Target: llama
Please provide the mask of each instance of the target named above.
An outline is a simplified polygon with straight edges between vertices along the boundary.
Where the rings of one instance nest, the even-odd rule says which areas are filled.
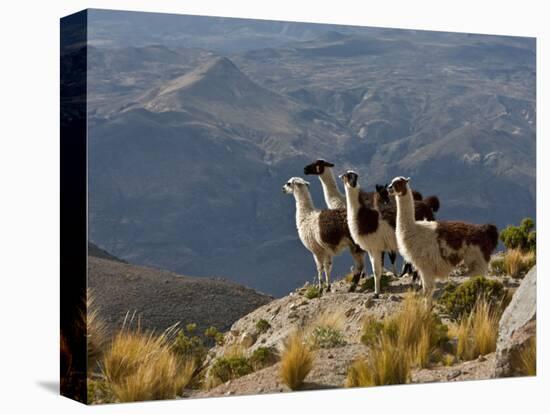
[[[374,296],[378,297],[380,293],[380,285],[382,269],[382,252],[387,251],[397,251],[397,245],[395,232],[391,226],[383,217],[381,213],[371,205],[367,204],[361,195],[360,188],[357,181],[359,176],[351,170],[340,176],[344,183],[346,195],[346,204],[347,220],[350,232],[353,239],[362,249],[366,250],[369,256],[374,273],[375,287]]]
[[[309,191],[309,182],[297,177],[291,177],[283,187],[283,192],[287,194],[293,194],[296,202],[296,224],[299,236],[303,244],[313,255],[317,270],[317,274],[320,292],[322,292],[322,274],[324,273],[327,291],[331,290],[330,277],[332,266],[332,259],[348,247],[355,263],[354,279],[358,278],[364,268],[364,253],[353,241],[348,229],[346,213],[345,209],[328,209],[320,210],[315,208]]]
[[[322,185],[325,202],[329,209],[335,209],[346,208],[346,199],[345,195],[341,193],[337,185],[332,169],[335,165],[322,159],[319,159],[314,162],[304,167],[304,175],[317,175]],[[395,251],[389,251],[388,254],[392,267],[393,273],[397,275],[396,262],[397,255]],[[373,202],[374,192],[369,192],[361,191],[361,197],[368,203],[372,204]],[[350,290],[351,291],[355,290],[355,285],[359,282],[360,274],[355,273]],[[381,254],[382,266],[384,262],[384,251]]]
[[[435,220],[433,214],[439,210],[440,204],[438,197],[434,196],[431,196],[425,199],[423,197],[419,192],[413,190],[413,198],[415,202],[415,215],[420,207],[421,216],[415,219],[425,219],[429,221]],[[388,188],[388,184],[382,185],[377,184],[376,187],[377,194],[376,201],[377,206],[383,206],[380,208],[389,208],[392,215],[396,214],[395,198],[389,196]],[[402,277],[406,274],[411,274],[413,284],[418,280],[418,273],[409,262],[404,261],[402,269],[398,277]],[[416,203],[420,201],[429,209],[425,209],[424,206],[416,204]],[[426,211],[426,216],[424,217],[421,215]],[[432,211],[431,215],[428,210]],[[395,223],[394,219],[391,223]]]
[[[462,222],[440,221],[416,221],[413,212],[413,199],[409,184],[410,178],[396,177],[392,181],[388,188],[389,194],[396,198],[397,210],[397,220],[396,235],[400,253],[418,270],[422,281],[424,294],[430,297],[434,287],[435,280],[448,278],[449,273],[463,260],[469,270],[467,276],[486,274],[491,254],[498,244],[498,231],[495,225],[489,224],[479,225]]]

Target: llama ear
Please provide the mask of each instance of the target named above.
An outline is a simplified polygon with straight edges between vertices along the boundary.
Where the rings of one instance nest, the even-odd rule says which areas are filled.
[[[329,162],[325,161],[324,164],[326,167],[330,167],[331,168],[335,166],[335,165]]]
[[[375,187],[377,192],[381,191],[384,187],[382,185],[376,184]]]
[[[406,180],[404,181],[409,182],[410,181],[410,177],[408,177],[404,179]]]
[[[305,185],[309,187],[310,186],[310,182],[306,181],[304,181]]]

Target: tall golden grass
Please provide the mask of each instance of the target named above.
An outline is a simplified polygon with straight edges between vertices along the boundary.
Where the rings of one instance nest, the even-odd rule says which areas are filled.
[[[535,253],[532,251],[528,252],[524,252],[519,249],[508,249],[504,255],[503,260],[503,264],[505,272],[509,275],[515,278],[520,276],[527,271],[535,264],[536,260]]]
[[[450,328],[449,335],[457,339],[456,356],[463,360],[470,360],[476,358],[480,355],[484,355],[495,351],[498,332],[498,327],[500,316],[500,307],[492,306],[482,296],[476,303],[473,309],[468,315],[464,315],[459,321]]]
[[[422,296],[409,292],[405,297],[402,307],[395,315],[382,322],[378,321],[369,315],[365,320],[363,328],[362,342],[369,347],[369,354],[367,359],[356,361],[349,369],[345,386],[367,386],[397,384],[405,383],[409,380],[411,367],[425,367],[429,365],[432,356],[439,353],[439,347],[446,339],[446,329]]]
[[[107,327],[105,323],[99,315],[99,310],[95,303],[95,298],[92,291],[88,288],[86,303],[86,315],[82,315],[86,322],[87,351],[88,371],[88,375],[91,375],[98,367],[98,363],[104,351],[107,341]]]
[[[537,371],[536,366],[536,337],[532,337],[523,348],[519,351],[519,355],[514,358],[513,363],[515,366],[515,371],[522,375],[529,376],[535,376]]]
[[[379,341],[375,345],[370,348],[370,354],[368,358],[356,361],[349,369],[345,383],[345,387],[363,387],[383,385],[402,384],[408,382],[410,375],[410,357],[406,349],[401,347],[385,334],[383,334]]]
[[[430,355],[446,338],[446,329],[421,295],[410,292],[405,295],[403,304],[400,310],[393,316],[384,322],[381,333],[394,342],[396,346],[404,351],[404,353],[409,359],[410,364],[414,366],[427,367]],[[365,331],[368,331],[368,326],[364,326]]]
[[[326,310],[320,314],[316,317],[311,325],[313,327],[319,327],[332,329],[340,331],[343,329],[346,318],[344,313],[341,309],[331,310]]]
[[[299,389],[303,385],[304,380],[311,370],[313,366],[313,353],[303,334],[296,332],[290,335],[285,341],[284,348],[281,358],[280,370],[279,372],[282,382],[287,385],[290,389],[295,390]]]
[[[194,360],[183,360],[174,353],[171,346],[171,337],[174,329],[169,329],[161,334],[157,335],[152,332],[143,332],[139,327],[131,329],[125,325],[115,336],[102,359],[102,372],[108,387],[112,393],[115,400],[123,402],[175,398],[191,380],[196,368]]]

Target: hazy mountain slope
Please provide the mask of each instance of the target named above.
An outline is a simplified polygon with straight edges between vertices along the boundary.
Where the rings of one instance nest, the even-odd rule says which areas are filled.
[[[333,33],[318,39],[277,49],[277,54],[253,51],[233,57],[246,73],[257,82],[282,91],[337,118],[355,138],[346,142],[332,158],[344,166],[358,170],[364,178],[361,183],[371,186],[375,183],[387,181],[396,175],[410,175],[424,192],[438,194],[444,202],[440,217],[494,222],[500,226],[516,221],[527,215],[534,216],[535,196],[535,65],[534,42],[530,39],[391,30],[387,30],[375,37]],[[343,47],[342,55],[331,56],[325,51]],[[349,48],[356,50],[353,54],[346,52]]]
[[[88,285],[92,292],[101,317],[108,325],[110,329],[116,329],[120,327],[127,313],[136,313],[142,328],[161,331],[178,322],[183,326],[188,323],[197,323],[200,333],[209,326],[214,326],[223,331],[227,330],[235,320],[270,301],[270,297],[253,290],[226,280],[183,276],[157,269],[137,266],[94,257],[88,257]]]
[[[97,258],[109,260],[123,263],[127,263],[126,262],[114,256],[105,250],[101,248],[90,242],[88,242],[88,256],[96,257]]]
[[[231,23],[223,29],[211,27],[212,51],[197,49],[205,39],[193,43],[186,29],[148,38],[165,46],[124,47],[132,35],[127,27],[121,29],[114,48],[97,45],[90,51],[89,92],[90,238],[117,256],[135,263],[156,266],[195,276],[222,276],[280,296],[313,277],[315,270],[311,255],[298,241],[294,220],[294,201],[281,193],[281,185],[291,176],[302,175],[303,166],[319,156],[335,161],[338,172],[350,167],[360,172],[362,186],[369,189],[398,175],[410,175],[417,190],[440,197],[442,207],[437,217],[494,223],[501,227],[535,214],[535,74],[534,43],[532,39],[384,29],[363,29],[308,31],[302,27],[294,34],[281,34],[293,26],[279,25],[266,35],[266,27]],[[348,257],[339,257],[335,262],[334,276],[346,273],[351,263]],[[318,180],[313,176],[311,189],[317,206],[324,206]],[[250,37],[248,45],[260,45],[260,49],[234,47],[245,32]],[[178,35],[189,41],[172,48]],[[102,28],[111,27],[114,18],[103,23]]]

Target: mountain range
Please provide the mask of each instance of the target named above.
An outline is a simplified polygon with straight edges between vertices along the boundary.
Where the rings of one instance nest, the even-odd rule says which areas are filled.
[[[370,190],[398,175],[411,176],[414,187],[426,195],[437,194],[442,204],[438,218],[491,222],[502,228],[527,216],[535,217],[536,172],[535,41],[527,38],[333,26],[260,22],[213,18],[192,36],[190,17],[183,17],[180,29],[173,24],[177,16],[170,16],[164,30],[150,22],[141,34],[131,25],[118,25],[108,43],[106,33],[122,15],[97,13],[90,22],[88,56],[89,192],[89,236],[93,242],[125,261],[198,276],[221,276],[280,297],[315,276],[315,269],[311,255],[298,240],[294,220],[294,201],[280,191],[288,177],[302,175],[304,166],[319,157],[335,163],[337,172],[353,167],[360,175],[360,185]],[[336,259],[334,275],[346,272],[352,262],[347,255]],[[319,183],[310,176],[312,195],[317,206],[324,207]],[[142,18],[129,13],[129,20]]]

